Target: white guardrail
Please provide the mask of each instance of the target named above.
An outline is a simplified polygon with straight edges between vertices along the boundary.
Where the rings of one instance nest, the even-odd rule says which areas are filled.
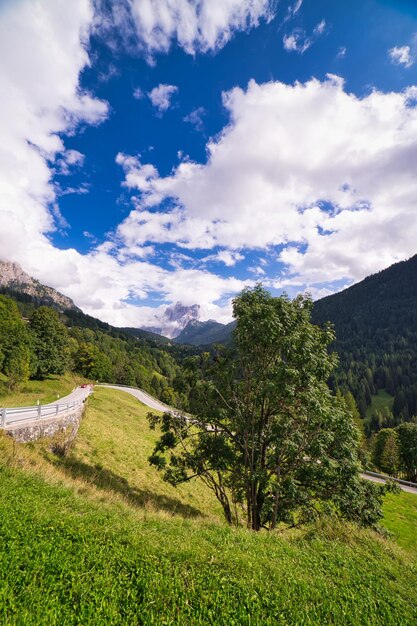
[[[32,421],[39,420],[43,418],[53,417],[67,412],[84,403],[84,398],[70,403],[62,403],[43,405],[28,407],[0,408],[0,428],[6,428],[11,425]]]
[[[400,484],[400,485],[404,485],[413,488],[417,490],[417,483],[401,479],[384,474],[379,473],[367,470],[366,470],[362,473],[371,477],[379,478],[385,480],[385,481],[390,480]]]

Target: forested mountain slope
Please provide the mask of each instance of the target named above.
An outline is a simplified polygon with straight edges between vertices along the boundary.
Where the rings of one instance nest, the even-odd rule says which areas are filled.
[[[186,409],[188,401],[183,389],[182,368],[176,357],[176,351],[181,352],[181,356],[187,356],[187,346],[169,346],[169,352],[161,346],[163,342],[154,340],[152,334],[140,330],[140,336],[133,336],[126,330],[115,328],[75,308],[61,311],[40,304],[38,297],[18,290],[5,288],[6,295],[0,295],[0,373],[7,377],[9,388],[15,388],[28,379],[41,379],[51,375],[60,375],[66,372],[74,372],[89,379],[141,387],[166,403]]]
[[[417,255],[410,259],[396,264],[341,292],[317,301],[314,306],[313,321],[321,324],[330,320],[334,326],[337,338],[334,347],[340,357],[340,368],[335,384],[344,389],[349,389],[355,396],[361,415],[364,416],[372,394],[383,388],[394,397],[393,418],[386,414],[387,421],[382,425],[394,425],[402,420],[407,421],[417,413]]]

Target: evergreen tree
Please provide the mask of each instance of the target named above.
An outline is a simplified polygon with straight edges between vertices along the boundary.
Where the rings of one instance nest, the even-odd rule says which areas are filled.
[[[385,440],[381,456],[380,463],[381,470],[392,476],[396,476],[400,465],[400,452],[399,439],[398,435],[394,430],[386,429],[389,433]]]

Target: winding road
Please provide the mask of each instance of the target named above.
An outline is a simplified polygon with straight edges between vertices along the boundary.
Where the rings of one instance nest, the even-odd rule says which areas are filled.
[[[6,428],[18,423],[35,421],[41,418],[52,417],[68,410],[67,405],[73,405],[73,403],[83,402],[93,392],[90,386],[78,387],[68,395],[60,399],[58,403],[51,403],[46,405],[29,407],[23,407],[12,409],[7,409],[7,421],[5,425]],[[107,384],[100,384],[96,387],[101,387],[108,388],[128,393],[133,396],[144,405],[156,411],[165,412],[178,413],[175,409],[163,403],[140,389],[132,387]],[[386,483],[386,478],[382,475],[375,474],[371,475],[363,473],[360,477],[379,483]],[[417,495],[417,487],[411,485],[398,482],[400,488],[406,492]]]
[[[137,388],[130,387],[117,385],[105,384],[99,384],[95,386],[114,389],[119,391],[123,391],[128,393],[132,395],[141,402],[148,407],[158,411],[164,412],[168,412],[177,413],[175,409],[164,404],[155,398],[143,391]]]
[[[17,425],[21,423],[26,423],[55,416],[66,412],[75,405],[85,401],[92,391],[91,385],[84,387],[77,387],[69,394],[61,398],[56,402],[38,406],[8,408],[0,410],[2,414],[5,410],[5,421],[4,426],[6,429]]]
[[[177,411],[171,407],[167,406],[143,391],[136,388],[115,385],[103,384],[98,386],[110,388],[120,391],[126,392],[132,395],[141,402],[152,409],[163,412],[169,412],[176,413]],[[386,482],[386,478],[382,475],[371,475],[363,473],[362,472],[361,477],[368,480],[382,484]],[[398,482],[399,487],[406,492],[417,495],[417,485],[416,487]]]

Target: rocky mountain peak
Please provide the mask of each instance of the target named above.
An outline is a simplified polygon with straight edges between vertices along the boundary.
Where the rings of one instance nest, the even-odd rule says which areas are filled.
[[[0,260],[0,288],[29,295],[39,304],[51,306],[61,311],[68,309],[77,310],[78,308],[70,298],[62,294],[51,287],[44,285],[26,273],[18,263],[9,262]]]
[[[200,314],[200,305],[196,304],[189,306],[184,305],[178,301],[173,307],[168,307],[165,311],[165,316],[167,320],[174,322],[182,320],[187,318],[187,322],[192,319],[198,319]]]
[[[158,334],[172,339],[178,336],[190,321],[199,319],[200,313],[200,305],[196,304],[189,306],[185,305],[178,301],[175,305],[167,307],[162,315],[155,320],[155,324],[151,326],[145,326],[141,329]]]

